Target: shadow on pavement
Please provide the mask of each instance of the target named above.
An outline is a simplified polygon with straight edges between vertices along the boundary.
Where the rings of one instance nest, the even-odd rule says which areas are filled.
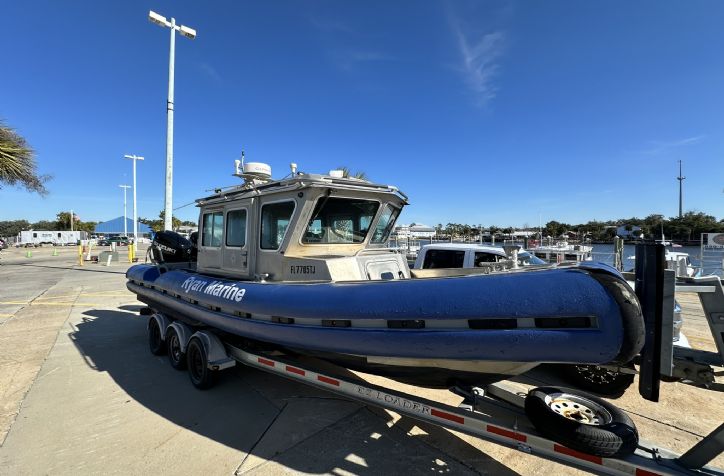
[[[165,358],[151,355],[147,346],[146,317],[117,310],[89,310],[70,337],[90,367],[108,374],[128,395],[147,408],[175,424],[234,449],[247,453],[236,473],[263,471],[268,459],[297,471],[313,473],[356,474],[418,474],[422,472],[476,474],[480,472],[507,475],[516,473],[457,436],[443,429],[403,417],[393,425],[390,415],[379,409],[367,407],[322,391],[253,369],[240,366],[222,373],[218,385],[208,391],[197,391],[188,380],[186,372],[174,371]],[[414,435],[408,434],[414,426],[424,431]],[[130,311],[138,306],[123,306]],[[445,454],[437,448],[446,448]]]

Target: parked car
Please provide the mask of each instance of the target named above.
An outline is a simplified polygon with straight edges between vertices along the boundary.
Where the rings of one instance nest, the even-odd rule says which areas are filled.
[[[512,258],[508,256],[503,248],[467,243],[442,243],[425,245],[419,251],[413,269],[458,268],[475,268],[488,266],[492,263],[501,263],[510,262]],[[526,251],[520,251],[517,256],[519,266],[542,265],[547,265],[547,262]]]
[[[129,244],[129,238],[124,236],[120,236],[122,237],[114,237],[110,239],[110,243],[115,243],[119,246],[128,246]]]

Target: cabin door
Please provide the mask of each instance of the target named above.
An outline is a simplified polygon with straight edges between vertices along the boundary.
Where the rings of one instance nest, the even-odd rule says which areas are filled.
[[[249,273],[249,247],[248,224],[250,217],[250,201],[241,201],[228,206],[225,210],[225,231],[222,261],[222,266],[225,272],[231,272],[240,277],[248,277]]]
[[[201,219],[202,227],[201,233],[199,238],[200,244],[198,248],[199,253],[198,258],[198,264],[200,268],[212,268],[217,269],[221,267],[222,246],[224,233],[223,220],[224,215],[222,210],[209,210],[203,212]]]

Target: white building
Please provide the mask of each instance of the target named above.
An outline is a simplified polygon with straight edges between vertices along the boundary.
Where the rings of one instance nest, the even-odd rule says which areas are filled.
[[[409,225],[398,225],[395,229],[395,233],[398,238],[423,239],[428,239],[433,237],[436,233],[435,229],[427,225],[413,223]]]

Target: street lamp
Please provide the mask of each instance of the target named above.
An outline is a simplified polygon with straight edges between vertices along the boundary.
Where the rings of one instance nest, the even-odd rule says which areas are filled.
[[[176,24],[175,18],[168,20],[163,16],[153,11],[149,11],[149,20],[157,25],[170,28],[171,35],[170,42],[169,69],[169,78],[167,108],[167,129],[166,162],[165,201],[164,214],[164,230],[172,230],[172,196],[173,174],[173,125],[174,103],[174,73],[175,51],[175,35],[177,30],[186,38],[193,39],[196,37],[196,30],[186,26]]]
[[[134,252],[136,251],[138,238],[137,219],[137,203],[136,199],[137,195],[136,192],[137,188],[136,183],[136,162],[139,160],[144,160],[144,157],[133,155],[124,155],[124,158],[133,160],[133,217],[134,239]]]
[[[132,187],[128,185],[119,185],[120,188],[123,188],[124,196],[124,216],[123,214],[124,220],[124,236],[126,237],[128,236],[127,229],[127,189]]]

